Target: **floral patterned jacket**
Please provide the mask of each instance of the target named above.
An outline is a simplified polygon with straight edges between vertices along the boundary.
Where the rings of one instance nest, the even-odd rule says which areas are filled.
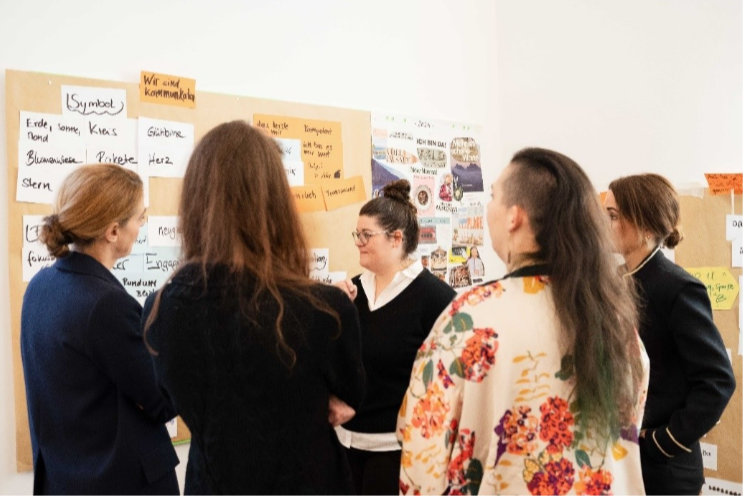
[[[400,494],[644,494],[638,439],[647,389],[649,366],[646,353],[640,342],[644,374],[632,424],[623,428],[617,440],[600,439],[594,432],[580,432],[571,395],[574,385],[571,354],[561,353],[548,278],[538,276],[506,279],[473,289],[454,300],[436,322],[430,335],[418,351],[410,383],[399,414],[397,435],[402,445]]]

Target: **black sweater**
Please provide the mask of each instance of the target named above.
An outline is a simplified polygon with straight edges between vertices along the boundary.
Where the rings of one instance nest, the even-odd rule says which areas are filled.
[[[315,295],[337,311],[341,321],[341,331],[333,318],[310,305],[306,300],[282,291],[285,302],[282,330],[284,338],[296,354],[296,364],[290,369],[278,358],[274,328],[277,310],[275,302],[266,296],[260,298],[260,311],[238,305],[238,288],[249,299],[255,283],[248,277],[239,283],[223,269],[211,270],[207,288],[199,280],[199,268],[184,266],[163,290],[157,319],[145,337],[158,354],[153,357],[158,377],[192,434],[185,488],[185,494],[328,494],[353,492],[350,471],[343,450],[328,420],[329,395],[334,394],[354,408],[359,408],[364,391],[357,312],[347,296],[336,287],[317,285]],[[145,304],[144,322],[152,310],[154,295]]]
[[[412,369],[417,351],[428,335],[436,319],[456,295],[454,290],[427,270],[423,270],[400,294],[387,304],[372,312],[369,308],[368,299],[358,276],[352,280],[359,290],[355,301],[361,324],[363,362],[366,373],[366,396],[355,417],[343,426],[350,431],[366,433],[395,433],[398,411],[409,383]]]
[[[647,431],[643,444],[643,454],[657,460],[673,458],[685,460],[685,465],[696,465],[701,470],[698,442],[718,421],[735,389],[735,381],[731,364],[720,334],[713,321],[710,302],[704,284],[668,259],[659,251],[633,276],[637,284],[641,300],[640,334],[650,360],[650,381],[643,426]]]

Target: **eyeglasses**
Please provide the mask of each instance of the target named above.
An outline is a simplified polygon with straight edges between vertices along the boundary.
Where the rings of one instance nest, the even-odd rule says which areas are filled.
[[[371,237],[381,234],[389,234],[389,232],[387,231],[370,232],[366,231],[359,232],[354,230],[351,234],[355,241],[359,241],[362,245],[366,245]]]

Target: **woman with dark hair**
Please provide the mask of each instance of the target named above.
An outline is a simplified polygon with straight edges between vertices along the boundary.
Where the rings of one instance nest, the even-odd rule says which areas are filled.
[[[139,328],[142,307],[110,272],[116,261],[130,253],[145,218],[143,183],[137,174],[112,163],[79,167],[64,179],[55,202],[54,213],[44,218],[40,239],[57,260],[52,267],[41,270],[30,282],[24,296],[21,320],[21,348],[34,466],[34,494],[180,494],[174,468],[179,462],[164,423],[177,415],[168,398],[158,387],[156,376]]]
[[[699,441],[718,421],[735,389],[733,370],[720,334],[714,323],[708,293],[701,282],[666,258],[660,250],[662,246],[673,248],[683,239],[678,228],[680,210],[676,192],[667,179],[654,173],[619,178],[611,183],[605,199],[605,207],[610,218],[616,246],[625,259],[625,277],[632,279],[638,288],[641,313],[639,332],[651,361],[651,371],[648,395],[640,439],[644,483],[647,494],[699,494],[704,483],[703,463]]]
[[[582,169],[568,157],[549,150],[533,148],[519,151],[492,186],[492,199],[487,208],[487,220],[493,247],[510,272],[501,280],[479,286],[457,298],[445,311],[418,352],[409,387],[400,411],[398,434],[403,446],[400,488],[401,494],[508,494],[644,494],[637,435],[643,411],[643,393],[648,381],[648,361],[636,332],[636,309],[628,288],[615,269],[608,227],[593,187]]]
[[[145,340],[151,347],[157,372],[192,435],[186,478],[185,494],[316,494],[347,493],[353,490],[348,463],[330,422],[329,404],[334,396],[356,409],[365,391],[357,311],[340,289],[313,282],[309,276],[309,251],[281,161],[281,151],[272,139],[241,120],[218,125],[203,137],[191,156],[185,175],[179,211],[184,261],[167,285],[148,298],[145,307]]]
[[[361,322],[363,363],[366,371],[367,395],[355,417],[337,430],[342,444],[347,448],[357,494],[397,494],[400,462],[400,448],[395,435],[396,420],[417,351],[437,317],[456,294],[454,290],[424,268],[420,260],[411,258],[418,245],[419,233],[416,207],[409,201],[410,183],[406,180],[398,180],[385,185],[382,196],[366,203],[360,211],[356,229],[352,234],[359,250],[360,264],[366,270],[360,275],[341,284],[356,304]]]

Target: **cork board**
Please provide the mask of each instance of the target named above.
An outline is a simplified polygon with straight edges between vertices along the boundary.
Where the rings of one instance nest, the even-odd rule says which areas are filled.
[[[61,113],[61,85],[86,86],[126,89],[128,118],[144,117],[193,123],[196,142],[213,127],[223,122],[238,119],[251,121],[255,113],[340,122],[342,131],[344,177],[362,176],[365,188],[365,197],[369,198],[371,184],[370,113],[363,111],[202,92],[197,92],[195,109],[139,102],[139,81],[127,83],[38,73],[6,70],[6,103],[9,238],[10,301],[16,429],[16,458],[18,471],[32,471],[32,456],[20,348],[20,315],[23,297],[27,284],[22,281],[22,243],[23,215],[49,215],[52,207],[48,205],[15,202],[18,171],[19,114],[20,110],[57,114]],[[304,213],[301,217],[310,246],[314,248],[329,248],[329,271],[346,271],[350,277],[360,272],[358,254],[350,234],[355,228],[361,202],[326,212]],[[182,179],[152,177],[150,181],[150,215],[176,215]],[[179,422],[179,434],[174,442],[182,442],[191,438],[184,424]]]
[[[730,241],[726,241],[725,224],[725,215],[733,213],[730,195],[711,196],[706,189],[704,199],[691,196],[680,197],[681,209],[681,224],[685,238],[676,248],[676,263],[683,267],[715,266],[728,268],[737,283],[741,268],[731,268],[732,245]],[[737,385],[735,392],[721,418],[720,423],[709,432],[702,442],[717,445],[717,471],[705,469],[705,476],[739,483],[743,482],[743,476],[741,464],[743,444],[743,420],[742,416],[743,394],[742,358],[738,353],[739,327],[738,316],[740,301],[740,293],[731,310],[713,310],[713,318],[723,338],[726,348],[732,349],[732,362]],[[740,194],[734,197],[736,213],[740,214],[743,208]]]

